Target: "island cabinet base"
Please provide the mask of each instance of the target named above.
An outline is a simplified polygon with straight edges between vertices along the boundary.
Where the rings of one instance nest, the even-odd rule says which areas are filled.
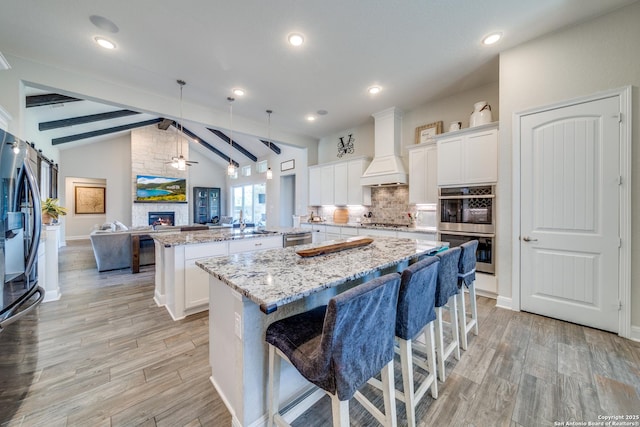
[[[232,415],[232,425],[247,427],[266,426],[267,414],[268,350],[265,340],[266,329],[273,322],[327,303],[331,297],[349,287],[362,282],[353,283],[344,287],[330,288],[301,300],[283,306],[271,314],[264,314],[255,303],[243,296],[215,277],[211,275],[210,282],[209,335],[211,376],[210,380]],[[283,362],[281,373],[280,389],[281,407],[297,399],[302,395],[312,393],[315,388],[299,374],[293,366]],[[311,399],[320,399],[325,393],[314,393]]]

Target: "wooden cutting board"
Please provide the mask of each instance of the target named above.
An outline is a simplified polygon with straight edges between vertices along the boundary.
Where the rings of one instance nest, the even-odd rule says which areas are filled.
[[[344,224],[348,223],[349,215],[348,209],[344,208],[337,208],[334,212],[333,218],[333,222],[337,224]]]
[[[311,257],[335,252],[368,245],[373,242],[373,239],[366,237],[354,237],[356,238],[351,238],[344,241],[315,247],[314,248],[299,250],[295,252],[302,257]]]

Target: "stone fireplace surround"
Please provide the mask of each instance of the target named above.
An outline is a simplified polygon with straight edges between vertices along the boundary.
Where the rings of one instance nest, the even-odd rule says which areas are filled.
[[[172,127],[165,131],[153,126],[149,126],[131,131],[131,194],[132,216],[132,227],[148,226],[149,212],[166,212],[170,211],[175,213],[175,225],[189,225],[189,203],[143,203],[135,202],[136,180],[137,175],[149,175],[184,178],[188,180],[188,171],[179,171],[167,163],[177,153],[177,131]],[[183,138],[179,138],[182,145],[182,152],[188,159],[189,153],[188,142]]]

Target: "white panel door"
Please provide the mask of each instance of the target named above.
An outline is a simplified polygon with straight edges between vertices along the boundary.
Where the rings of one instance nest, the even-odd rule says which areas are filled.
[[[521,122],[521,309],[535,313],[614,332],[619,330],[619,273],[619,190],[620,158],[619,98],[617,96],[523,116]]]

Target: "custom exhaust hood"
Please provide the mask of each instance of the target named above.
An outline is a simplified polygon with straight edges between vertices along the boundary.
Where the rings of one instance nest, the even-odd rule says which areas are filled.
[[[364,173],[360,180],[361,186],[390,186],[407,184],[407,174],[400,156],[401,144],[401,135],[402,111],[394,107],[392,107],[372,115],[375,121],[374,136],[374,158]]]

